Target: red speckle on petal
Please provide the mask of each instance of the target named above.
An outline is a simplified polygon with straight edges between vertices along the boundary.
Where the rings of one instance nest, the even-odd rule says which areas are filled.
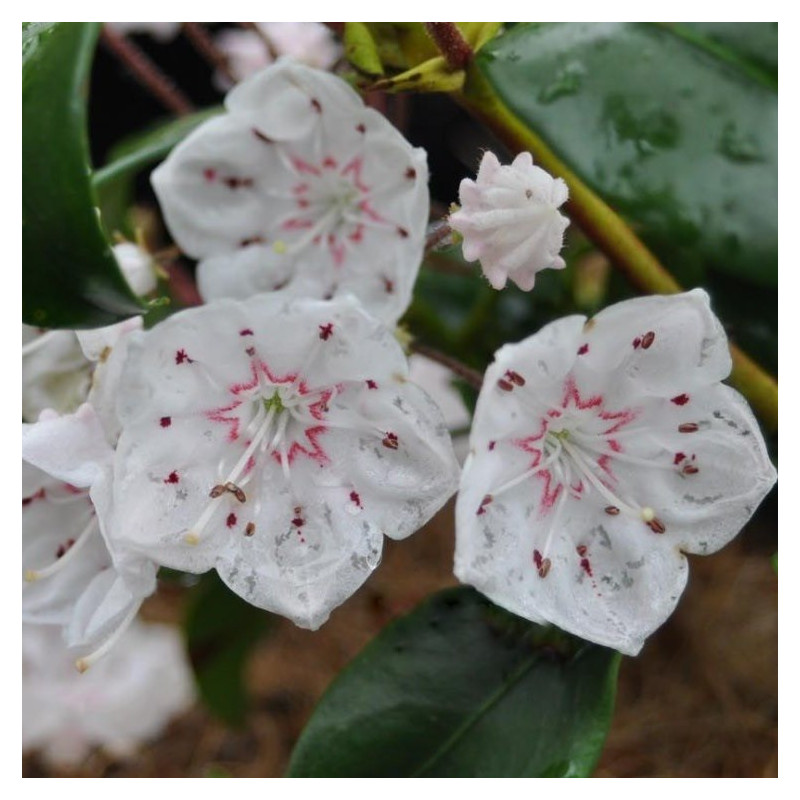
[[[396,229],[401,238],[406,238],[410,235],[407,229],[401,226],[397,226],[397,228]]]
[[[682,406],[689,402],[689,395],[684,393],[672,398],[671,397],[671,402],[677,405]]]
[[[179,349],[175,355],[175,363],[178,365],[185,363],[192,363],[195,361],[187,355],[185,349]]]
[[[314,98],[311,98],[311,103],[312,107],[317,113],[321,113],[322,112],[322,108],[321,104],[318,99]]]
[[[589,577],[593,576],[591,565],[589,559],[585,558],[581,558],[580,562],[580,566],[583,570]]]
[[[256,235],[251,237],[243,239],[239,242],[239,246],[243,248],[256,244],[264,244],[266,240],[262,236]]]
[[[364,134],[366,131],[366,127],[363,123],[359,123],[356,127],[356,130],[360,133]]]
[[[375,381],[371,379],[367,379],[366,382],[368,389],[372,390],[376,390],[378,389],[378,385]]]
[[[329,157],[324,158],[322,162],[322,166],[326,168],[336,168],[337,162],[333,157],[327,156]]]
[[[496,445],[496,441],[493,440],[488,443],[488,450],[490,451],[494,450]]]
[[[251,128],[252,132],[256,138],[268,144],[274,143],[274,140],[269,137],[257,128]]]
[[[412,180],[416,178],[417,174],[416,170],[412,167],[408,167],[404,174],[406,179]]]
[[[22,499],[22,507],[26,506],[30,504],[35,500],[42,499],[45,497],[45,489],[40,489],[33,495]]]
[[[318,337],[324,341],[327,341],[331,336],[333,332],[333,323],[326,323],[328,324],[318,326],[320,332]]]
[[[180,479],[177,471],[173,471],[164,479],[164,483],[169,484],[178,484]]]
[[[641,345],[642,339],[641,341],[641,337],[637,337],[633,340],[632,345],[634,349],[638,349]]]
[[[239,335],[242,336],[252,336],[254,335],[252,330],[248,328],[247,328],[240,330]]]
[[[247,347],[245,351],[248,356],[253,357],[255,356],[256,352],[255,347],[250,346],[252,347]]]
[[[292,524],[296,527],[301,527],[305,524],[305,520],[301,517],[296,517],[291,520]]]
[[[351,501],[359,508],[363,508],[359,494],[355,490],[351,491],[349,496]]]
[[[56,551],[56,559],[62,558],[71,548],[75,543],[75,539],[69,538],[64,544],[60,544]]]
[[[211,168],[207,168],[203,170],[203,176],[207,182],[213,182],[216,178],[217,173],[215,169]]]
[[[387,294],[391,294],[394,293],[394,282],[390,279],[386,277],[383,277],[384,288]]]
[[[226,524],[228,528],[233,528],[237,522],[237,515],[231,512],[228,515],[226,519]]]
[[[586,555],[587,551],[587,549],[586,545],[577,545],[576,550],[577,554],[582,557]]]
[[[675,454],[674,459],[674,465],[677,465],[681,463],[685,458],[686,460],[686,456],[683,452],[679,452]]]
[[[585,343],[581,345],[577,351],[577,355],[582,355],[586,354],[589,350],[589,345]]]
[[[162,428],[166,428],[170,426],[172,421],[170,416],[165,416],[160,418],[160,425]]]

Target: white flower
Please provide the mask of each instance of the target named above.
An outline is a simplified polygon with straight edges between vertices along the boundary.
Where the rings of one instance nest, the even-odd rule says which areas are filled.
[[[22,418],[33,423],[44,409],[53,409],[60,413],[73,412],[87,397],[91,381],[92,365],[84,355],[74,331],[66,330],[46,331],[22,324]]]
[[[77,765],[97,746],[117,757],[130,756],[139,745],[162,732],[172,716],[187,709],[193,701],[193,685],[180,634],[168,626],[141,623],[137,621],[130,626],[112,654],[86,674],[78,674],[56,627],[22,625],[22,750],[38,749],[49,762],[59,766]]]
[[[23,426],[23,504],[22,515],[23,621],[62,626],[67,645],[80,652],[79,669],[86,669],[111,649],[133,619],[144,598],[155,591],[157,564],[137,554],[118,552],[108,526],[113,451],[94,408],[85,403],[75,414],[60,417],[53,412],[44,412],[38,423]]]
[[[562,247],[564,232],[570,221],[557,210],[568,199],[568,187],[561,178],[554,179],[542,169],[533,165],[531,153],[521,152],[510,165],[501,165],[494,153],[487,151],[484,155],[475,181],[462,179],[459,194],[461,208],[449,217],[450,225],[463,236],[463,254],[467,261],[480,260],[484,274],[495,289],[503,289],[509,278],[526,292],[534,287],[536,273],[546,268],[561,269],[566,265],[559,253]]]
[[[294,294],[325,299],[343,293],[354,293],[369,311],[391,325],[407,308],[422,256],[428,212],[427,169],[424,151],[412,148],[384,117],[368,108],[340,78],[283,60],[231,90],[225,101],[228,113],[203,124],[180,144],[151,177],[173,238],[186,253],[198,259],[198,288],[206,300],[227,296],[242,298],[284,288]]]
[[[43,410],[52,409],[62,414],[74,412],[88,397],[96,362],[104,360],[121,335],[141,324],[141,317],[136,317],[118,324],[79,332],[71,330],[45,330],[22,324],[22,418],[28,422],[35,422]],[[131,243],[121,243],[112,248],[122,273],[135,293],[142,296],[156,289],[156,274],[152,259],[143,249]]]
[[[732,367],[726,338],[701,289],[681,295],[635,299],[609,307],[587,322],[578,315],[554,322],[520,344],[503,346],[488,370],[476,410],[471,439],[471,456],[464,470],[457,507],[456,575],[507,609],[538,622],[548,621],[584,638],[634,655],[674,608],[687,580],[687,553],[710,554],[735,537],[777,478],[757,424],[741,395],[720,383]]]
[[[288,56],[311,67],[326,69],[331,68],[342,54],[342,50],[328,27],[319,22],[257,22],[256,24],[264,34],[278,55]],[[230,28],[222,31],[215,38],[216,45],[227,56],[229,69],[237,81],[244,80],[272,63],[272,57],[263,39],[256,31]],[[224,89],[230,88],[230,81],[218,72],[215,76],[215,83]]]
[[[146,333],[132,334],[118,410],[124,427],[117,450],[112,528],[125,546],[170,567],[199,573],[214,567],[232,589],[253,604],[283,614],[304,627],[315,628],[368,577],[379,561],[384,534],[398,540],[416,531],[456,489],[458,471],[449,436],[436,405],[407,378],[407,361],[390,331],[364,312],[352,296],[328,302],[271,294],[241,302],[223,300],[177,314]]]

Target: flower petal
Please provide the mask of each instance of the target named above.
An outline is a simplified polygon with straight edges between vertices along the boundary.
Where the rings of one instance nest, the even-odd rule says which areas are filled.
[[[730,373],[731,359],[726,336],[720,322],[710,310],[708,295],[700,288],[683,294],[668,296],[650,296],[622,302],[603,310],[590,320],[585,341],[589,346],[584,359],[586,364],[601,372],[618,370],[636,381],[640,392],[662,396],[675,393],[677,389],[686,390],[720,381]]]

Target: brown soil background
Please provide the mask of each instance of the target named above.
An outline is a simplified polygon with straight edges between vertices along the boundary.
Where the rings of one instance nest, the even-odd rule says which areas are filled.
[[[777,777],[777,579],[768,560],[775,547],[774,523],[763,521],[745,531],[732,545],[711,557],[692,558],[689,585],[674,616],[648,642],[639,658],[623,659],[614,718],[596,777]],[[135,759],[115,762],[98,751],[72,772],[53,772],[35,755],[23,758],[23,777],[124,777],[279,777],[284,773],[292,748],[315,704],[333,678],[389,620],[408,611],[431,592],[456,583],[451,573],[453,538],[452,508],[448,508],[423,530],[404,542],[386,541],[383,562],[362,589],[336,612],[321,630],[312,634],[282,619],[256,651],[249,666],[249,682],[253,695],[253,708],[244,730],[229,729],[198,707],[173,722],[160,739],[143,748]],[[180,589],[165,587],[145,605],[145,617],[162,621],[179,621],[184,594]]]

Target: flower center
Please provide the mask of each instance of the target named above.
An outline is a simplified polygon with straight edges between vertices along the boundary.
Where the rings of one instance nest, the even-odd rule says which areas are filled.
[[[231,495],[241,504],[247,503],[246,487],[253,477],[259,459],[272,456],[280,462],[286,482],[291,482],[291,462],[298,451],[315,458],[324,458],[324,453],[317,449],[308,450],[307,444],[317,448],[311,433],[324,431],[329,402],[337,392],[337,387],[306,390],[298,375],[289,383],[272,383],[262,373],[258,383],[240,405],[241,413],[237,418],[244,437],[248,440],[244,451],[227,474],[220,472],[220,482],[213,486],[209,494],[210,500],[196,522],[185,536],[185,542],[198,545],[204,530],[227,496]]]

